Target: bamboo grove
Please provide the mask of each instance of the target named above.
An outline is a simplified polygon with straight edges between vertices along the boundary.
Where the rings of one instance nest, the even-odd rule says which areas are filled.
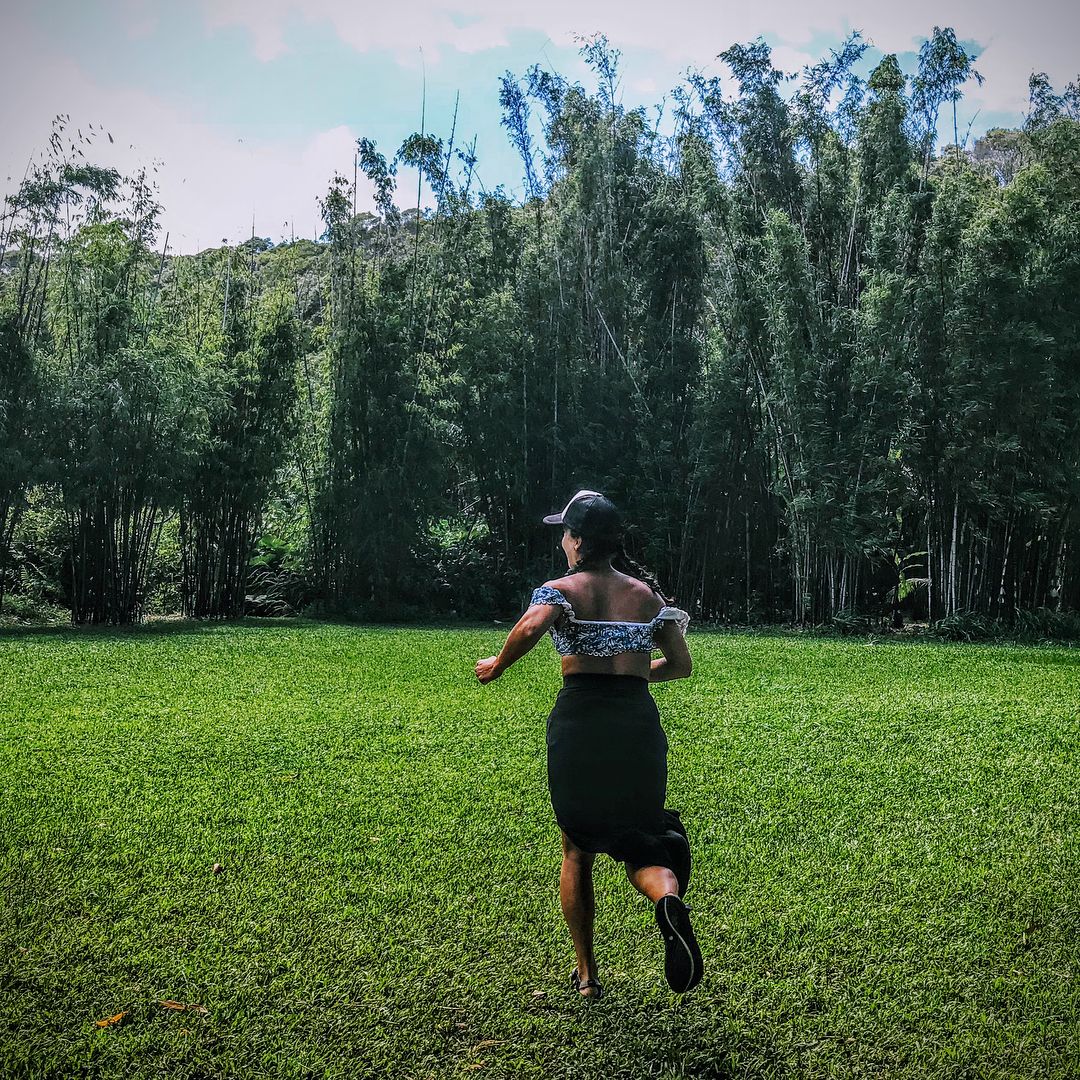
[[[131,623],[152,609],[215,617],[310,608],[395,618],[443,612],[512,618],[532,585],[559,570],[553,536],[537,522],[580,486],[605,489],[631,518],[628,547],[697,618],[729,622],[899,620],[901,609],[936,622],[971,614],[1011,624],[1024,613],[1080,610],[1080,90],[1033,75],[1024,127],[992,130],[966,150],[955,123],[962,85],[980,77],[951,30],[934,28],[910,77],[887,55],[863,78],[856,74],[867,47],[857,34],[797,78],[778,71],[761,40],[724,51],[734,90],[693,74],[656,110],[626,109],[619,97],[619,55],[601,36],[581,46],[596,80],[592,90],[536,67],[497,88],[506,134],[520,153],[526,196],[520,204],[481,185],[475,146],[420,131],[389,157],[362,138],[350,174],[335,176],[320,204],[326,229],[319,241],[251,241],[190,256],[169,256],[151,181],[92,166],[58,117],[48,155],[6,203],[0,254],[0,602],[32,594],[70,607],[74,622]],[[435,206],[399,208],[398,167],[418,170]],[[360,174],[374,190],[377,213],[356,212]],[[937,146],[938,123],[952,118],[954,144]]]

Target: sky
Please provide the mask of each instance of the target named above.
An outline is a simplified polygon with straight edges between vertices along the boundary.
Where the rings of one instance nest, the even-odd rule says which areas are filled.
[[[969,81],[958,112],[959,130],[971,140],[995,126],[1017,126],[1027,109],[1029,74],[1045,70],[1058,91],[1080,74],[1080,4],[1075,0],[906,0],[902,3],[776,0],[671,0],[647,5],[628,0],[549,0],[525,7],[502,0],[400,0],[392,4],[314,0],[0,0],[0,39],[7,45],[0,71],[0,191],[15,192],[32,160],[42,160],[57,113],[70,115],[67,128],[90,162],[131,174],[143,165],[156,183],[163,209],[159,247],[168,235],[169,253],[189,253],[256,234],[277,241],[322,233],[318,202],[336,171],[351,176],[356,139],[370,137],[389,159],[408,135],[422,128],[446,139],[455,121],[457,146],[476,140],[478,182],[519,199],[523,191],[521,162],[500,125],[499,78],[506,70],[520,77],[535,63],[591,87],[595,85],[578,51],[581,38],[602,32],[622,54],[620,94],[626,107],[656,106],[691,68],[720,77],[727,93],[735,90],[730,71],[716,56],[732,44],[763,38],[773,49],[773,65],[791,73],[823,58],[854,29],[872,44],[858,70],[864,75],[883,54],[893,52],[908,75],[916,71],[918,48],[936,26],[952,26],[986,81]],[[417,203],[417,176],[402,168],[396,202],[403,207]],[[359,209],[373,209],[370,190],[361,177]],[[951,142],[951,112],[939,130]]]

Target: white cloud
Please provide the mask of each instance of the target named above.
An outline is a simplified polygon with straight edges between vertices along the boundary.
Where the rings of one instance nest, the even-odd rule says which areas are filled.
[[[101,87],[75,64],[54,54],[27,29],[20,31],[20,48],[0,71],[0,100],[5,102],[2,120],[4,138],[0,152],[0,184],[5,192],[15,191],[31,158],[41,161],[48,142],[54,115],[70,113],[69,132],[77,146],[77,129],[89,136],[89,124],[103,125],[114,141],[95,130],[92,145],[82,147],[87,160],[131,176],[141,165],[160,163],[150,177],[159,185],[158,200],[163,204],[161,242],[168,230],[170,251],[187,253],[220,243],[224,237],[234,243],[250,235],[253,212],[256,232],[276,242],[291,235],[314,237],[323,231],[316,199],[325,194],[335,169],[351,177],[356,133],[344,125],[312,135],[288,134],[273,143],[255,141],[176,108],[136,89]],[[373,210],[372,187],[361,175],[357,207]]]
[[[711,66],[716,54],[733,44],[772,34],[781,43],[774,52],[777,64],[790,71],[821,58],[806,48],[817,31],[841,35],[856,27],[883,52],[915,51],[936,25],[953,27],[961,39],[976,39],[986,48],[977,66],[987,80],[982,89],[971,83],[966,96],[977,107],[1021,111],[1027,106],[1027,79],[1032,70],[1046,70],[1059,88],[1078,74],[1076,43],[1080,38],[1080,5],[1066,0],[924,0],[856,5],[849,0],[822,0],[812,5],[785,0],[733,3],[714,0],[668,0],[659,11],[654,4],[621,0],[547,0],[540,4],[508,4],[503,0],[455,0],[454,4],[405,0],[395,5],[354,4],[340,0],[203,0],[209,26],[240,25],[251,31],[255,53],[266,61],[288,48],[284,27],[288,16],[330,23],[341,40],[360,51],[387,49],[415,65],[419,45],[428,62],[437,62],[441,48],[470,52],[506,43],[515,29],[542,32],[558,45],[573,46],[575,34],[605,33],[615,46],[658,50],[678,70],[688,66]]]
[[[341,40],[359,51],[383,49],[390,51],[402,62],[415,65],[419,45],[429,62],[438,62],[441,47],[450,47],[466,54],[508,44],[503,26],[483,12],[472,12],[468,6],[454,8],[409,2],[383,5],[357,4],[327,0],[203,0],[206,23],[212,29],[228,26],[240,26],[251,32],[254,54],[262,61],[272,60],[289,50],[283,27],[287,19],[301,17],[310,22],[329,22]]]
[[[122,13],[122,22],[130,39],[135,40],[148,37],[157,29],[160,20],[159,13],[150,7],[146,0],[120,0],[119,6]]]
[[[734,42],[766,35],[777,42],[773,61],[790,72],[821,58],[811,42],[816,31],[843,35],[853,24],[882,51],[913,51],[936,24],[953,26],[961,38],[978,40],[985,48],[976,65],[986,78],[984,87],[969,84],[960,118],[961,131],[975,109],[1022,113],[1027,107],[1027,78],[1032,70],[1046,70],[1058,89],[1079,73],[1080,7],[1053,0],[1031,0],[1024,6],[1001,0],[909,0],[901,6],[872,5],[850,17],[837,0],[823,0],[811,9],[774,0],[723,6],[712,0],[668,0],[663,9],[613,0],[550,0],[542,5],[509,7],[500,0],[458,0],[453,7],[405,1],[397,6],[371,8],[324,0],[228,0],[204,0],[208,25],[247,27],[255,54],[267,60],[287,49],[290,20],[328,21],[342,40],[358,50],[386,49],[411,66],[438,63],[440,50],[475,51],[506,43],[516,30],[543,32],[557,46],[575,46],[575,35],[604,31],[616,47],[657,50],[662,62],[644,71],[624,62],[623,75],[629,95],[656,102],[688,64],[723,73],[715,54]],[[116,142],[99,135],[87,158],[130,174],[141,164],[162,161],[156,175],[172,250],[189,251],[249,235],[254,210],[256,232],[276,241],[287,235],[313,236],[322,230],[317,204],[335,170],[350,172],[356,131],[342,125],[316,133],[282,125],[279,137],[259,142],[204,115],[169,104],[137,88],[100,86],[24,15],[5,13],[5,30],[11,47],[0,70],[0,187],[13,192],[31,156],[47,147],[52,118],[61,111],[71,113],[71,130],[104,124]],[[138,40],[153,32],[157,17],[141,0],[122,0],[129,37]],[[416,173],[403,169],[399,179],[402,195],[415,189]],[[361,178],[360,207],[372,209],[371,187]],[[581,78],[582,63],[575,57],[563,74]]]
[[[814,64],[820,61],[823,57],[796,49],[786,44],[781,44],[772,48],[771,57],[773,66],[787,73],[800,73],[805,66]]]

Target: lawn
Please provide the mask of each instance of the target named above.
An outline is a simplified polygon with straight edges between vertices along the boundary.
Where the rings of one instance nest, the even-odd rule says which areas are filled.
[[[568,990],[573,953],[558,907],[559,842],[545,787],[544,721],[559,685],[557,657],[547,640],[490,686],[475,682],[474,660],[497,651],[507,629],[427,629],[271,621],[116,632],[48,630],[0,634],[0,1075],[18,1077],[570,1077],[1077,1077],[1080,1066],[1080,650],[694,633],[694,676],[653,687],[670,744],[669,805],[682,811],[697,860],[688,896],[707,969],[701,986],[683,999],[667,990],[652,909],[609,858],[597,859],[597,948],[605,999],[591,1003]]]

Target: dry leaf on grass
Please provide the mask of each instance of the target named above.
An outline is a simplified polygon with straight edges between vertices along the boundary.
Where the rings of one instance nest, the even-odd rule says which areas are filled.
[[[123,1011],[112,1016],[95,1021],[95,1026],[99,1028],[103,1028],[123,1023],[129,1015],[129,1011]]]
[[[475,1052],[483,1048],[494,1046],[503,1044],[501,1040],[486,1039],[478,1043],[472,1047],[471,1052]]]
[[[162,1000],[158,1003],[165,1009],[177,1011],[189,1011],[202,1014],[206,1014],[207,1010],[203,1005],[196,1003],[187,1003],[171,1000]]]

